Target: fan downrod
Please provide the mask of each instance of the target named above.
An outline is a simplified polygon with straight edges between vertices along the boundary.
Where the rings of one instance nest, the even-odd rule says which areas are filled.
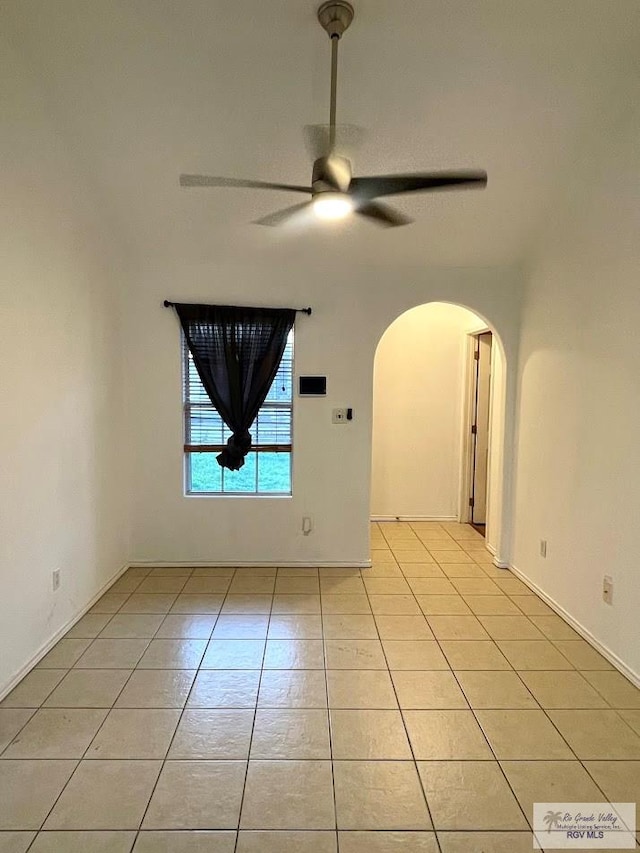
[[[335,38],[339,39],[348,28],[352,22],[354,17],[354,10],[351,4],[345,0],[328,0],[319,7],[317,15],[320,23],[331,39]]]

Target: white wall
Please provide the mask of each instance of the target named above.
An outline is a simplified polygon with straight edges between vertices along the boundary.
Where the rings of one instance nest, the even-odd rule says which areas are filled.
[[[640,528],[640,383],[638,365],[640,318],[640,91],[637,77],[629,79],[629,89],[602,118],[604,144],[587,146],[578,156],[572,184],[541,246],[528,283],[522,329],[514,564],[640,677],[640,565],[639,556]],[[601,601],[603,575],[610,574],[615,582],[613,607]],[[546,561],[539,556],[539,539],[549,540]]]
[[[499,331],[508,354],[515,359],[518,321],[519,272],[514,270],[412,269],[395,262],[387,268],[341,265],[339,257],[322,267],[277,263],[191,266],[177,258],[174,266],[145,264],[131,292],[126,320],[127,387],[134,445],[133,476],[132,557],[135,561],[319,563],[366,562],[369,557],[369,529],[373,367],[376,345],[389,324],[407,309],[426,302],[447,300],[469,306]],[[234,497],[184,497],[183,474],[179,328],[174,312],[161,306],[164,298],[173,300],[314,307],[312,317],[300,316],[296,325],[296,373],[327,374],[329,395],[323,399],[294,399],[294,456],[293,497],[289,499]],[[331,425],[331,407],[352,406],[355,416],[351,424]],[[316,526],[307,538],[301,534],[302,515],[311,515]],[[508,423],[504,443],[510,447],[514,425]],[[504,526],[504,542],[508,542],[508,521]],[[513,385],[508,388],[514,410]]]
[[[459,512],[463,413],[465,400],[468,333],[485,325],[476,315],[462,307],[441,303],[433,303],[414,308],[397,319],[387,330],[380,341],[375,356],[374,383],[371,515],[393,517],[457,518]]]
[[[47,115],[47,105],[8,43],[0,47],[0,83],[3,107],[0,162],[2,170],[2,211],[0,215],[0,397],[3,415],[0,419],[0,622],[2,629],[0,664],[0,694],[40,649],[78,612],[125,562],[127,549],[126,508],[127,490],[121,462],[123,438],[121,426],[122,406],[114,295],[117,263],[106,246],[107,227],[95,205],[71,147]],[[52,593],[52,569],[61,567],[61,589]]]

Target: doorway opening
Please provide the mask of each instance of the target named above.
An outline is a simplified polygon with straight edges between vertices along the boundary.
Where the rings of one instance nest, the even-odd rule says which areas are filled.
[[[375,355],[374,374],[371,502],[372,521],[454,522],[472,525],[485,536],[488,549],[496,554],[500,540],[502,485],[502,446],[504,435],[505,362],[500,338],[481,316],[460,305],[435,301],[409,310],[392,322],[380,339]]]

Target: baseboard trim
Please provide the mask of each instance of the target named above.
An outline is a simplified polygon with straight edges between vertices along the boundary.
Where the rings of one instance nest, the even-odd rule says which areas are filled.
[[[494,558],[493,562],[496,567],[507,570],[511,568],[511,567],[508,561],[503,560],[498,557],[496,547],[485,541],[485,546]]]
[[[276,561],[173,561],[141,560],[131,561],[127,564],[132,567],[146,567],[151,566],[160,568],[183,567],[215,567],[262,568],[275,568],[279,567],[286,568],[370,568],[372,564],[370,559],[361,561]]]
[[[98,600],[118,579],[129,567],[128,561],[119,568],[116,572],[99,590],[82,609],[72,617],[47,641],[37,651],[21,669],[6,683],[0,687],[0,701],[6,697],[14,688],[39,662],[51,649],[91,608]]]
[[[561,617],[579,634],[607,659],[615,668],[637,687],[640,688],[640,674],[632,669],[610,649],[599,640],[584,626],[563,607],[513,564],[509,566],[512,572]]]
[[[458,516],[429,516],[407,515],[394,516],[392,515],[373,515],[369,517],[371,522],[391,522],[395,521],[406,522],[442,522],[458,522]]]

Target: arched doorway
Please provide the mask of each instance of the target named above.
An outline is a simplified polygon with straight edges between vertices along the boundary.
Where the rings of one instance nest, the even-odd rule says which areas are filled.
[[[485,319],[466,307],[444,302],[432,302],[407,310],[390,324],[378,343],[374,364],[371,505],[372,519],[392,520],[477,522],[493,554],[500,552],[502,529],[503,472],[506,364],[501,338]]]

